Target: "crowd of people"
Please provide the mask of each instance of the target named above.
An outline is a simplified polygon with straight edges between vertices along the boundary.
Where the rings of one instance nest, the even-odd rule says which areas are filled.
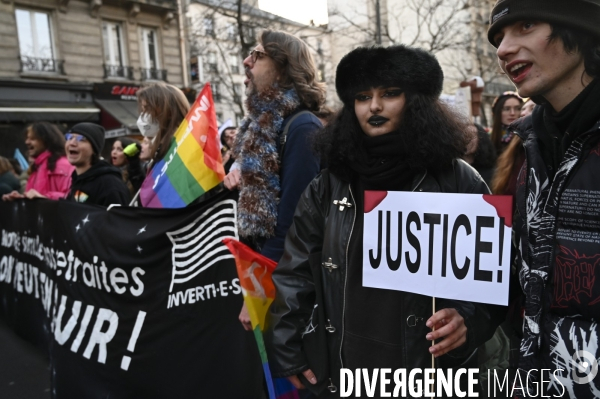
[[[506,355],[496,363],[528,374],[516,396],[527,397],[538,383],[545,394],[587,398],[600,391],[600,383],[577,384],[577,370],[567,365],[577,351],[586,350],[599,359],[600,282],[595,285],[596,264],[589,263],[600,254],[600,225],[597,206],[600,182],[594,175],[600,165],[600,87],[597,79],[600,74],[600,1],[500,0],[491,12],[488,39],[497,49],[499,65],[518,91],[498,95],[492,106],[492,124],[488,130],[463,118],[439,99],[444,77],[437,59],[424,50],[402,45],[358,48],[345,55],[337,67],[335,88],[343,106],[333,112],[325,106],[325,92],[307,44],[294,35],[266,29],[258,38],[258,43],[244,61],[247,115],[239,126],[225,129],[221,137],[226,189],[238,191],[238,234],[258,252],[279,263],[272,276],[276,289],[265,339],[273,375],[287,378],[308,397],[336,397],[342,368],[429,368],[432,353],[441,369],[482,367],[481,354],[493,349]],[[373,289],[362,285],[364,190],[494,194],[514,196],[514,240],[510,308],[453,300],[439,300],[432,315],[431,297],[403,292]],[[144,141],[122,138],[113,143],[110,162],[100,159],[105,140],[102,126],[80,122],[63,135],[53,124],[37,122],[27,128],[25,141],[31,163],[26,187],[20,191],[19,174],[6,159],[0,158],[0,187],[5,201],[42,197],[102,205],[129,204],[154,164],[164,157],[173,135],[191,106],[181,91],[174,86],[158,82],[137,91],[140,113],[138,125]],[[306,338],[307,324],[315,318],[327,324],[326,333]],[[538,371],[562,366],[559,386]],[[239,318],[244,328],[251,329],[248,313],[242,308]],[[498,334],[509,337],[508,342],[497,339],[498,349],[488,346]],[[428,315],[407,324],[410,315]],[[588,199],[583,203],[572,200],[579,195]]]

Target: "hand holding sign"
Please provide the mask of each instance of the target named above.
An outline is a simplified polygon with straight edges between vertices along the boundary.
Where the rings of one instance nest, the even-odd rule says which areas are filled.
[[[427,334],[426,339],[431,340],[444,339],[430,348],[430,352],[436,357],[443,355],[452,350],[461,346],[466,342],[467,328],[464,322],[464,318],[460,315],[456,309],[442,309],[434,314],[426,323],[427,327],[434,328],[432,332]]]

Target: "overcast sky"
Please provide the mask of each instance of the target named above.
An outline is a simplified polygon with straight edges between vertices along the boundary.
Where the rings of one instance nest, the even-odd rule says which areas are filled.
[[[316,25],[327,24],[328,22],[327,9],[327,0],[259,0],[259,8],[261,9],[283,17],[289,19],[306,24],[309,24],[310,20],[312,19]]]

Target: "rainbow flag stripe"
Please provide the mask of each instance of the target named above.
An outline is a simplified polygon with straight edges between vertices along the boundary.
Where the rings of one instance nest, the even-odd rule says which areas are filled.
[[[272,273],[277,263],[253,251],[245,245],[234,239],[228,238],[222,240],[234,256],[236,261],[236,266],[245,303],[249,313],[254,334],[259,350],[270,399],[300,399],[297,389],[285,378],[272,378],[262,333],[266,330],[266,316],[270,306],[275,297],[275,288],[272,281]]]
[[[185,207],[203,194],[223,181],[225,175],[221,157],[215,109],[210,86],[207,82],[171,140],[171,145],[164,158],[155,164],[143,183],[140,192],[140,199],[143,207],[160,208],[178,208]]]

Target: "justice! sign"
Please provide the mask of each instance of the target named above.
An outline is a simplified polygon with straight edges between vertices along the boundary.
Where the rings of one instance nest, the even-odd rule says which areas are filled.
[[[409,292],[435,297],[501,305],[508,305],[512,219],[512,197],[474,194],[420,193],[408,192],[365,191],[363,254],[363,286]]]

